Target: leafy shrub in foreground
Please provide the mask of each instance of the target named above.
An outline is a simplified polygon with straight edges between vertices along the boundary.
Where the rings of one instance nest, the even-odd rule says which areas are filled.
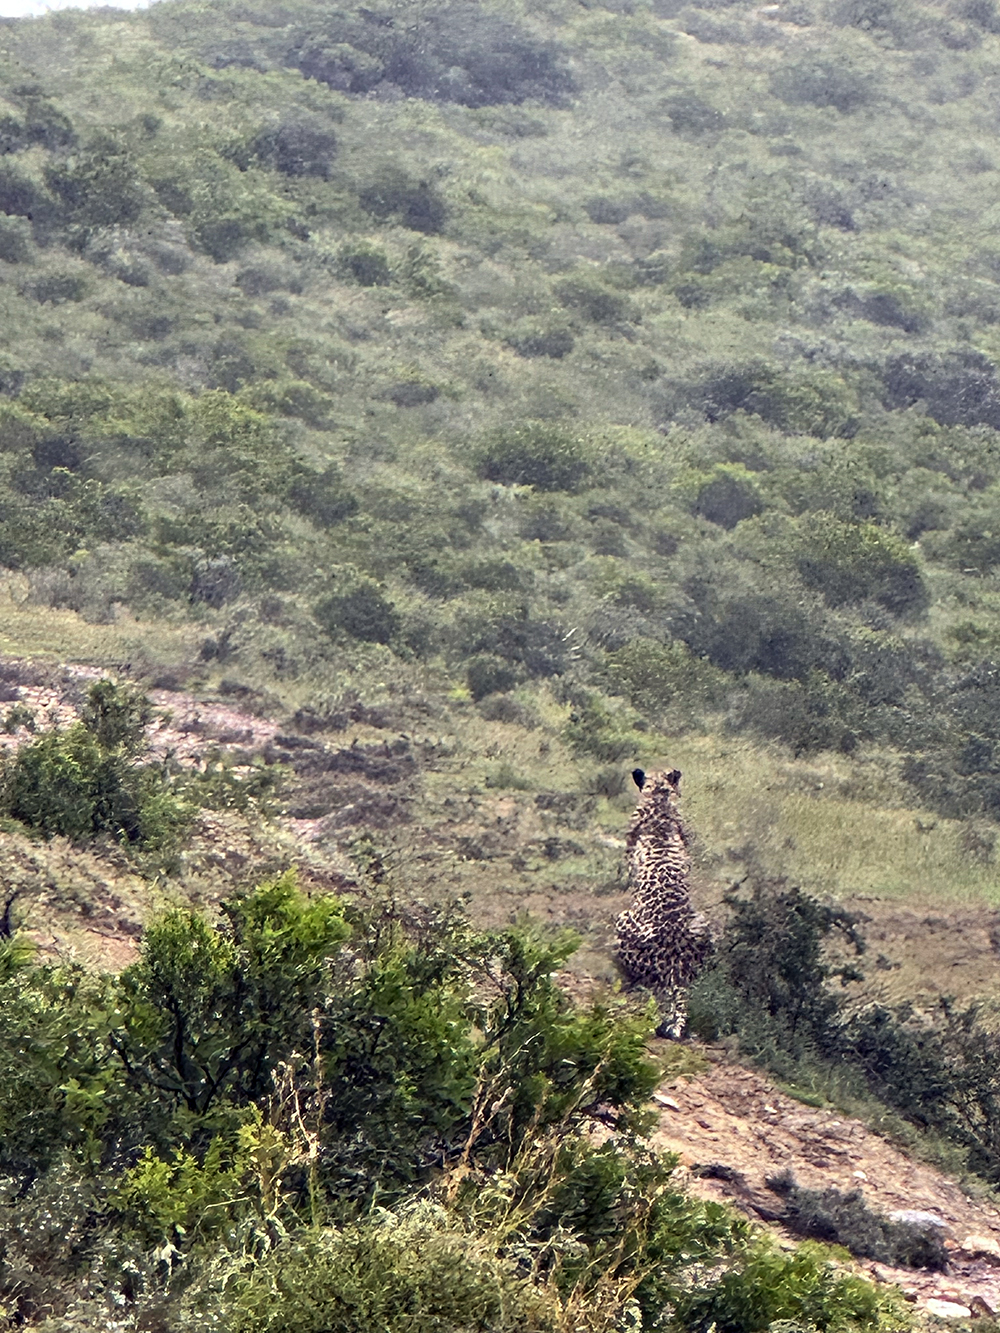
[[[414,1205],[399,1215],[382,1213],[343,1230],[313,1233],[285,1244],[249,1274],[227,1284],[221,1303],[228,1333],[373,1333],[458,1333],[556,1333],[558,1317],[557,1302],[546,1300],[513,1260],[498,1256],[487,1239],[467,1230],[442,1208],[425,1202]],[[207,1292],[189,1303],[217,1305],[218,1295]],[[204,1312],[198,1311],[184,1328],[203,1328]]]
[[[748,1254],[741,1266],[731,1268],[715,1281],[685,1292],[677,1303],[671,1327],[687,1333],[764,1333],[779,1321],[793,1321],[799,1327],[833,1333],[840,1329],[875,1330],[884,1324],[903,1326],[903,1320],[895,1313],[892,1301],[863,1280],[843,1273],[818,1247],[803,1246],[790,1256],[762,1244]]]
[[[140,960],[122,972],[119,984],[125,1005],[122,1026],[111,1041],[131,1080],[200,1116],[222,1098],[242,1104],[267,1093],[276,1060],[294,1049],[309,1049],[311,1013],[322,998],[328,960],[350,933],[339,902],[331,897],[309,901],[296,888],[293,875],[285,875],[225,904],[226,927],[216,929],[196,913],[175,909],[147,928]]]

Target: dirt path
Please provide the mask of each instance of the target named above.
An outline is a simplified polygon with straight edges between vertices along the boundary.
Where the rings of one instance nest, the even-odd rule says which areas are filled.
[[[914,1209],[940,1218],[951,1257],[947,1273],[895,1269],[862,1260],[863,1271],[880,1281],[893,1283],[924,1309],[959,1317],[979,1308],[977,1298],[993,1310],[1000,1310],[1000,1210],[987,1201],[970,1197],[956,1182],[934,1168],[913,1160],[860,1122],[830,1110],[812,1108],[784,1094],[759,1073],[727,1062],[723,1052],[707,1049],[711,1065],[706,1072],[661,1088],[655,1099],[661,1110],[660,1126],[653,1138],[657,1148],[678,1153],[692,1192],[737,1205],[759,1221],[782,1213],[783,1200],[766,1188],[765,1179],[790,1169],[801,1186],[812,1189],[861,1190],[870,1206],[883,1213]],[[708,1167],[718,1172],[714,1178],[695,1172]],[[946,1302],[952,1310],[937,1307],[936,1302]]]

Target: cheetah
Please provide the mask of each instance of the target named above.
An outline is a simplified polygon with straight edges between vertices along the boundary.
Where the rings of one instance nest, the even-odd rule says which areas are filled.
[[[691,908],[688,886],[690,863],[687,835],[677,807],[681,774],[677,769],[648,773],[638,768],[631,774],[641,793],[626,840],[628,879],[633,895],[631,906],[616,919],[617,961],[627,981],[650,990],[660,1008],[661,1020],[656,1034],[674,1039],[682,1037],[687,1017],[686,990],[702,968],[713,947],[706,920]]]

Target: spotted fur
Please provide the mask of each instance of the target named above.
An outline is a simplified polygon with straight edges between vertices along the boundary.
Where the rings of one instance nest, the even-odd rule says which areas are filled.
[[[626,852],[629,885],[633,895],[631,906],[616,921],[618,962],[627,980],[650,991],[661,1009],[660,1036],[681,1037],[687,1017],[686,991],[700,970],[713,947],[705,919],[692,910],[689,894],[690,857],[686,832],[677,807],[681,774],[677,769],[646,774],[636,769],[633,776],[641,792],[627,837]]]

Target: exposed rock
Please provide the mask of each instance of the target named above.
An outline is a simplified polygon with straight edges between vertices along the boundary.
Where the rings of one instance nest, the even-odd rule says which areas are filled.
[[[950,1301],[932,1298],[924,1302],[923,1308],[929,1313],[941,1318],[970,1318],[972,1313],[969,1307]]]
[[[1000,1243],[996,1238],[983,1235],[973,1234],[966,1237],[961,1243],[960,1248],[963,1253],[973,1256],[987,1258],[1000,1264]]]

